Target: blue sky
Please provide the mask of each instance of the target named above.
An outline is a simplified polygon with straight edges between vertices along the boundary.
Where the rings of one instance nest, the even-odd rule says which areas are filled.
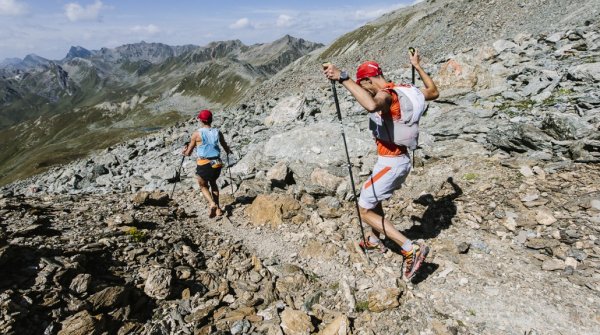
[[[286,34],[326,44],[345,33],[375,19],[385,13],[420,1],[410,0],[373,0],[369,1],[347,0],[333,0],[325,1],[307,0],[295,2],[266,0],[230,1],[225,0],[199,1],[86,0],[0,0],[0,60],[10,57],[22,58],[30,52],[51,59],[63,59],[71,45],[79,45],[90,50],[144,41],[165,43],[171,45],[195,44],[204,45],[212,41],[238,39],[247,44],[270,42]]]

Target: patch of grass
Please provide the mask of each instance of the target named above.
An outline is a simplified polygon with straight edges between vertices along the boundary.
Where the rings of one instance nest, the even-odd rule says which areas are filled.
[[[469,315],[474,316],[476,316],[476,314],[475,310],[471,309],[468,310]]]
[[[41,117],[39,123],[32,121],[27,121],[12,127],[7,128],[0,132],[0,185],[4,185],[19,179],[23,179],[46,170],[59,164],[64,164],[85,156],[94,150],[101,149],[131,139],[149,134],[143,129],[152,129],[173,124],[186,118],[175,111],[162,114],[154,114],[145,112],[142,108],[117,116],[104,115],[99,111],[89,107],[78,112],[69,112],[49,117]],[[120,128],[114,127],[119,121],[133,120],[131,128]],[[97,126],[92,129],[92,125]]]
[[[339,282],[337,282],[332,284],[328,287],[331,289],[335,291],[338,291],[339,289]]]
[[[361,312],[368,311],[368,308],[369,304],[367,300],[362,300],[364,301],[358,301],[355,308],[357,312]]]
[[[142,242],[146,240],[147,238],[146,233],[137,229],[138,228],[132,227],[127,232],[127,234],[132,241],[138,242]]]
[[[318,281],[320,278],[320,276],[312,272],[308,272],[307,275],[309,282],[314,283],[318,282]]]
[[[319,58],[322,60],[327,61],[332,57],[340,54],[351,45],[355,43],[359,44],[359,45],[363,43],[372,36],[378,30],[379,26],[368,25],[364,25],[364,26],[354,31],[344,35],[333,43],[330,47],[321,54]]]
[[[463,176],[463,180],[464,179],[468,181],[472,181],[478,179],[478,174],[474,173],[467,173]]]
[[[214,62],[195,73],[185,77],[178,85],[177,92],[181,92],[185,95],[194,96],[199,95],[205,97],[214,102],[225,104],[229,104],[238,101],[246,90],[250,88],[251,84],[249,81],[228,68],[227,66]]]

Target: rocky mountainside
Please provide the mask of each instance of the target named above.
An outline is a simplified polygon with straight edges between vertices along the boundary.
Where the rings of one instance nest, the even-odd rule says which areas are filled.
[[[235,107],[216,111],[216,122],[236,152],[220,181],[227,218],[211,221],[194,179],[195,161],[186,158],[177,184],[181,147],[197,124],[184,121],[150,136],[117,144],[86,158],[1,188],[0,269],[5,274],[0,282],[0,329],[7,333],[79,333],[316,334],[595,334],[600,327],[600,144],[600,26],[597,1],[545,1],[535,8],[536,2],[484,2],[436,0],[391,13],[298,60],[254,90]],[[388,80],[404,81],[411,76],[404,53],[408,45],[419,47],[426,58],[424,65],[443,91],[439,100],[431,103],[421,123],[420,148],[413,155],[415,166],[402,189],[383,205],[388,219],[413,239],[424,239],[433,251],[419,276],[408,284],[400,278],[402,258],[396,248],[367,258],[356,245],[360,237],[330,85],[320,73],[320,63],[326,59],[351,69],[378,49]],[[376,158],[364,112],[343,89],[338,89],[356,184],[366,179]],[[425,27],[429,27],[426,46],[413,39]],[[448,35],[448,23],[467,28]]]
[[[322,45],[289,36],[285,36],[271,43],[247,46],[239,41],[214,42],[206,46],[170,46],[158,43],[140,43],[121,46],[113,49],[87,50],[81,47],[72,47],[62,61],[52,61],[31,54],[21,61],[10,61],[0,69],[0,128],[4,127],[0,139],[0,184],[37,173],[52,165],[66,162],[89,153],[90,149],[99,149],[176,122],[199,108],[226,105],[241,99],[247,90],[270,77],[292,62]],[[36,153],[30,152],[34,143],[37,149]]]

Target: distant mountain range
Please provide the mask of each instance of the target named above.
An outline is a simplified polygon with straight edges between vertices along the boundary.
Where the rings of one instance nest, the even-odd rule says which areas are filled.
[[[201,96],[211,103],[228,104],[239,99],[251,85],[266,79],[283,68],[291,62],[322,45],[289,36],[285,36],[271,43],[246,46],[240,40],[213,42],[206,46],[185,45],[181,46],[171,46],[159,43],[140,43],[123,45],[112,49],[88,50],[79,46],[72,47],[63,60],[51,60],[32,54],[23,59],[13,58],[0,62],[0,128],[42,115],[50,115],[67,111],[80,107],[93,106],[106,101],[122,101],[136,94],[147,96],[163,96],[165,92],[190,96]],[[126,94],[114,94],[118,91]]]
[[[51,60],[32,54],[23,59],[11,58],[0,62],[0,160],[0,184],[15,177],[28,175],[43,168],[87,154],[91,149],[104,148],[118,141],[137,136],[147,130],[171,124],[201,107],[217,107],[230,105],[240,100],[249,89],[269,78],[292,62],[323,45],[287,35],[271,43],[247,45],[238,40],[213,42],[205,46],[188,45],[180,46],[144,42],[97,50],[88,50],[79,46],[72,46],[63,60]],[[36,154],[30,152],[31,145],[37,148]]]

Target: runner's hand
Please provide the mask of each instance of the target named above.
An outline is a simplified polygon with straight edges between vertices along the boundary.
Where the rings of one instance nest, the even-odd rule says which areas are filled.
[[[409,59],[412,66],[419,67],[420,65],[420,61],[421,59],[419,54],[418,49],[413,49],[415,50],[414,54],[411,54],[410,51],[408,52],[409,56]]]
[[[339,80],[341,71],[335,65],[331,63],[324,63],[323,66],[323,73],[327,79],[332,80]]]

